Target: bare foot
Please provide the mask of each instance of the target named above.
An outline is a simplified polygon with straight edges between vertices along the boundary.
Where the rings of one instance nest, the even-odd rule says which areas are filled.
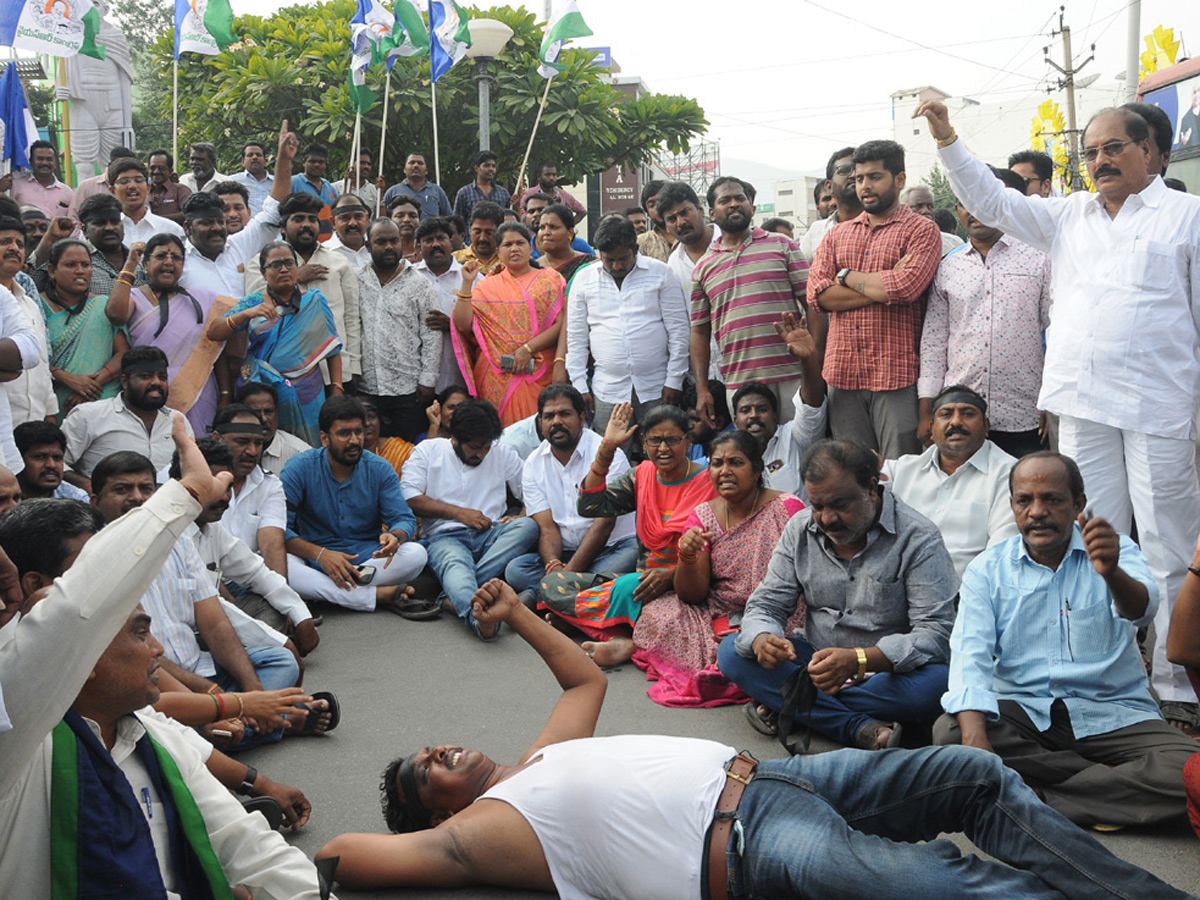
[[[306,656],[316,648],[320,641],[319,634],[314,624],[313,619],[309,618],[294,627],[293,636],[301,656]]]
[[[615,638],[606,642],[584,641],[581,647],[598,666],[605,667],[618,666],[630,660],[635,650],[634,642],[629,638]]]
[[[323,735],[331,720],[328,700],[322,699],[311,702],[307,710],[297,707],[288,715],[286,727],[286,735],[301,735],[309,716],[318,716],[315,729],[306,733],[310,735]]]
[[[889,740],[891,739],[894,730],[889,727],[885,726],[880,728],[876,736],[876,749],[882,750],[887,748]]]

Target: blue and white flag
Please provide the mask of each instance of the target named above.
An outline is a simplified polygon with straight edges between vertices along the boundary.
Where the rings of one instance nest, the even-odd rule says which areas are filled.
[[[70,57],[80,53],[99,59],[106,59],[104,47],[95,43],[99,28],[99,14],[90,0],[3,0],[0,4],[0,45],[27,49],[59,57]]]
[[[19,79],[15,62],[9,62],[0,76],[0,143],[2,147],[0,158],[12,168],[30,168],[28,152],[30,144],[38,137],[36,124],[28,108],[24,92]]]
[[[471,43],[466,14],[454,0],[429,0],[429,21],[431,68],[432,81],[436,81],[462,59]]]

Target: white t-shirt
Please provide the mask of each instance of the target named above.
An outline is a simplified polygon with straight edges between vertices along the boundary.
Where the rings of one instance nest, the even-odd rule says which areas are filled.
[[[465,508],[478,510],[496,523],[503,517],[507,507],[506,484],[519,499],[523,493],[521,481],[523,462],[512,449],[495,443],[478,466],[468,466],[456,455],[450,438],[436,438],[423,441],[416,446],[402,470],[401,489],[405,500],[424,495],[433,500]],[[422,526],[427,537],[443,531],[467,528],[458,521],[425,517]]]

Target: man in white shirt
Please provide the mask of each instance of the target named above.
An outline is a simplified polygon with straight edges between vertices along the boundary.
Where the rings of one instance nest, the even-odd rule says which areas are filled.
[[[101,460],[118,451],[134,451],[150,458],[157,471],[169,465],[174,448],[171,411],[165,407],[168,387],[168,362],[164,352],[155,346],[140,346],[126,352],[121,361],[121,392],[111,398],[80,404],[74,407],[63,422],[63,430],[67,437],[66,462],[86,478],[90,478],[93,470]]]
[[[300,291],[319,290],[325,298],[333,315],[337,332],[343,343],[342,365],[343,379],[348,382],[355,375],[361,375],[361,343],[362,325],[360,317],[358,283],[355,272],[342,254],[329,249],[319,241],[322,201],[317,197],[307,192],[292,192],[278,206],[282,237],[296,252],[300,265],[297,274],[297,286]],[[265,279],[259,266],[249,266],[245,281],[246,294],[265,289]],[[323,360],[322,365],[327,385],[329,381],[327,365]]]
[[[42,363],[41,348],[32,326],[12,294],[4,287],[0,285],[0,382],[14,380],[22,371],[32,369]],[[24,467],[12,437],[13,420],[7,391],[0,391],[0,448],[3,458],[0,462],[16,474]]]
[[[341,193],[331,206],[334,234],[324,245],[328,249],[342,254],[352,269],[356,270],[370,263],[370,253],[366,243],[366,232],[371,219],[371,212],[360,197],[353,193]]]
[[[1084,132],[1083,154],[1097,193],[1077,192],[1062,198],[1027,197],[1004,187],[985,164],[971,157],[956,136],[944,104],[927,100],[913,114],[927,118],[951,185],[963,205],[979,220],[1050,254],[1054,308],[1046,336],[1047,350],[1039,407],[1059,416],[1059,449],[1077,462],[1088,487],[1093,514],[1107,519],[1118,532],[1127,533],[1136,518],[1141,546],[1164,599],[1156,614],[1151,682],[1168,718],[1185,727],[1197,723],[1196,697],[1182,668],[1168,663],[1165,646],[1174,599],[1181,589],[1200,524],[1200,487],[1196,478],[1194,417],[1200,394],[1200,198],[1167,188],[1160,177],[1149,173],[1153,149],[1146,121],[1130,109],[1105,110],[1092,117]]]
[[[119,158],[108,166],[107,176],[110,192],[121,203],[124,240],[129,244],[147,241],[157,233],[168,233],[183,238],[184,230],[175,222],[149,212],[149,178],[146,165],[136,158]]]
[[[300,438],[279,428],[278,409],[278,394],[273,386],[262,382],[247,382],[238,391],[235,398],[237,403],[245,404],[260,415],[266,429],[266,443],[263,450],[261,464],[265,471],[278,477],[289,459],[313,447]]]
[[[46,599],[4,629],[5,639],[0,641],[0,675],[8,708],[21,727],[0,735],[0,752],[6,764],[0,774],[0,884],[21,896],[51,896],[53,879],[83,867],[89,892],[142,892],[161,897],[185,887],[188,874],[178,868],[171,841],[185,835],[168,826],[165,804],[194,803],[204,824],[198,832],[185,830],[192,851],[200,837],[210,845],[225,885],[248,884],[271,896],[318,900],[318,876],[302,854],[291,847],[258,816],[246,812],[228,790],[210,774],[189,730],[157,714],[134,712],[158,699],[155,670],[162,650],[137,602],[193,516],[225,489],[191,446],[182,484],[172,483],[145,505],[92,537],[74,565],[51,584]],[[60,806],[80,828],[78,856],[53,866],[51,810],[54,748],[86,741],[85,755],[99,764],[115,765],[123,775],[104,797],[83,794],[79,808]],[[90,865],[113,836],[106,828],[112,820],[82,815],[86,807],[127,809],[131,831],[120,868]],[[182,775],[181,795],[150,775],[157,754],[142,752],[149,732]],[[72,708],[84,730],[58,734],[55,727]]]
[[[585,428],[586,405],[581,394],[574,387],[560,384],[546,387],[538,396],[538,414],[544,439],[523,464],[522,487],[526,511],[539,528],[537,550],[515,558],[505,567],[505,581],[529,601],[541,580],[549,571],[624,573],[635,571],[639,547],[632,514],[614,518],[587,518],[579,515],[576,506],[579,488],[603,440],[596,432]],[[613,481],[630,467],[623,451],[617,449],[606,480]]]
[[[258,141],[249,141],[243,146],[242,157],[243,171],[229,176],[227,180],[240,184],[246,189],[248,196],[248,205],[252,215],[256,215],[261,212],[265,199],[270,195],[273,185],[273,175],[267,170],[266,159],[266,147]]]
[[[896,495],[938,526],[960,579],[967,565],[987,548],[1018,533],[1009,502],[1008,476],[1016,460],[986,438],[990,427],[985,399],[975,391],[963,385],[950,385],[932,400],[932,444],[924,452],[884,461],[881,471]]]
[[[720,234],[719,226],[706,220],[698,197],[692,187],[684,182],[667,182],[656,197],[656,209],[668,234],[677,242],[666,261],[668,268],[676,275],[686,298],[690,298],[693,287],[693,273],[697,263]],[[709,379],[721,380],[720,367],[720,351],[714,334],[710,339]]]
[[[183,204],[186,234],[184,270],[179,283],[184,287],[196,287],[233,297],[245,297],[245,277],[248,270],[257,271],[257,256],[266,243],[277,238],[279,221],[278,205],[291,191],[291,168],[298,144],[295,134],[286,131],[286,119],[281,127],[277,155],[277,165],[271,193],[263,203],[263,208],[242,231],[230,237],[226,226],[224,205],[218,196],[207,192],[193,193]]]
[[[430,568],[439,577],[446,600],[444,607],[456,613],[481,640],[492,641],[499,635],[497,625],[477,623],[471,609],[471,598],[482,583],[503,573],[509,562],[529,550],[538,537],[538,525],[531,517],[508,517],[506,489],[521,497],[523,461],[509,449],[495,444],[503,432],[497,412],[490,402],[472,400],[457,407],[450,425],[451,438],[428,439],[417,445],[403,468],[401,490],[411,509],[422,518]]]
[[[44,315],[37,295],[29,296],[16,276],[23,271],[25,263],[26,232],[20,219],[0,218],[0,286],[9,291],[37,342],[39,363],[30,368],[24,369],[12,379],[3,382],[3,391],[8,397],[12,427],[29,421],[42,420],[59,412],[48,365],[48,348]]]
[[[596,412],[592,428],[602,434],[617,402],[632,402],[635,421],[641,421],[646,411],[659,404],[678,404],[688,366],[690,328],[687,301],[677,278],[665,264],[639,253],[636,230],[624,217],[609,217],[600,223],[593,237],[601,262],[581,269],[574,278],[568,302],[567,372],[571,382]],[[590,389],[586,375],[589,352],[595,362]]]
[[[451,243],[453,236],[449,219],[434,216],[423,219],[417,229],[416,238],[422,257],[414,266],[415,270],[430,280],[437,296],[437,308],[429,313],[425,320],[428,326],[442,333],[442,346],[436,390],[440,392],[451,385],[462,383],[463,379],[450,335],[452,314],[461,285],[461,263],[454,257]],[[477,277],[476,283],[484,277],[482,270]]]
[[[210,142],[197,142],[191,146],[189,158],[190,172],[181,176],[180,183],[195,193],[206,191],[215,183],[226,180],[227,176],[216,171],[216,147]]]

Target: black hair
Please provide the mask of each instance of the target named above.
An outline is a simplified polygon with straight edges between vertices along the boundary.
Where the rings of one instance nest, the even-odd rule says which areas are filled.
[[[539,393],[537,400],[538,416],[542,414],[545,405],[551,401],[566,398],[570,400],[575,411],[582,416],[586,409],[586,404],[580,392],[570,384],[550,384]]]
[[[199,151],[210,158],[215,167],[217,159],[217,151],[215,145],[210,142],[195,142],[191,144],[190,149],[192,152]]]
[[[395,196],[387,203],[386,208],[389,214],[397,207],[403,205],[409,205],[416,209],[419,215],[422,210],[421,202],[416,197],[406,194],[400,193]]]
[[[575,214],[566,204],[553,202],[541,211],[542,217],[548,214],[557,216],[566,229],[573,230],[576,226]]]
[[[14,441],[19,453],[23,455],[34,447],[57,443],[65,453],[67,442],[65,434],[56,424],[42,420],[32,420],[18,425],[13,431]]]
[[[933,213],[933,219],[940,231],[950,234],[956,234],[958,222],[954,214],[949,210],[942,207],[937,207]]]
[[[234,463],[232,452],[222,441],[208,437],[198,437],[195,442],[206,463],[210,466],[232,470]],[[173,454],[168,473],[170,478],[179,480],[182,476],[182,472],[179,451],[175,450]]]
[[[454,394],[462,394],[470,398],[471,396],[469,389],[463,384],[456,383],[449,385],[437,394],[436,398],[440,405],[444,405]]]
[[[153,252],[159,247],[165,244],[172,244],[176,245],[181,253],[185,253],[185,248],[182,239],[173,233],[165,232],[159,232],[152,236],[146,243],[144,250],[144,258],[148,260]]]
[[[387,216],[377,216],[370,221],[366,230],[365,235],[366,239],[369,243],[373,231],[375,227],[385,223],[390,226],[398,229],[398,225],[394,220]]]
[[[295,260],[295,250],[290,243],[280,240],[275,240],[267,243],[262,247],[259,256],[259,265],[260,271],[265,271],[267,258],[271,251],[278,249],[286,249],[292,256]]]
[[[661,217],[667,211],[671,210],[690,202],[699,208],[700,202],[698,195],[689,183],[678,181],[666,182],[658,194],[656,207]]]
[[[264,144],[256,140],[252,140],[244,143],[241,150],[242,156],[244,157],[247,148],[254,146],[258,147],[265,157],[267,154],[267,149]]]
[[[749,382],[738,388],[733,395],[731,412],[735,414],[741,399],[748,395],[762,396],[766,399],[773,413],[779,417],[779,401],[775,394],[766,384],[759,382]]]
[[[356,205],[367,206],[366,202],[357,194],[348,191],[339,194],[331,205],[331,209],[335,212],[339,204],[348,199],[353,200]]]
[[[53,144],[48,141],[39,139],[32,142],[29,146],[27,156],[32,160],[33,153],[37,150],[42,149],[48,149],[52,151],[57,159],[57,151]]]
[[[472,224],[477,220],[488,221],[499,227],[504,221],[504,213],[500,206],[490,201],[481,201],[472,208],[470,215],[470,221]]]
[[[763,474],[765,467],[761,448],[757,440],[747,432],[739,430],[732,430],[719,433],[711,439],[707,448],[707,455],[711,458],[714,454],[718,446],[727,443],[733,443],[738,451],[747,457],[756,476],[758,485],[763,487]]]
[[[1093,122],[1098,118],[1111,113],[1115,113],[1121,118],[1124,130],[1129,139],[1138,143],[1150,139],[1150,126],[1146,119],[1137,112],[1126,107],[1114,107],[1100,110],[1091,117],[1080,134],[1080,142],[1081,146],[1088,130]]]
[[[1010,496],[1012,495],[1016,471],[1022,464],[1035,459],[1056,459],[1062,463],[1067,473],[1068,486],[1072,499],[1075,500],[1084,495],[1084,479],[1076,462],[1073,458],[1057,452],[1048,450],[1039,450],[1021,457],[1014,466],[1010,469],[1008,481]]]
[[[905,152],[903,146],[893,140],[874,140],[862,144],[854,151],[853,158],[855,165],[879,161],[892,176],[905,172]]]
[[[303,213],[319,215],[324,205],[320,199],[314,195],[303,191],[290,193],[279,205],[278,213],[282,227],[286,225],[288,219],[292,214]]]
[[[540,176],[543,171],[547,168],[553,168],[557,170],[558,166],[556,162],[544,160],[538,164],[536,171],[537,176]]]
[[[93,470],[91,476],[91,491],[93,495],[100,496],[108,481],[118,475],[149,474],[153,480],[156,475],[156,470],[151,460],[142,454],[132,451],[117,451],[101,460]]]
[[[22,221],[18,218],[0,215],[0,232],[17,232],[21,235],[23,240],[27,239],[27,231]]]
[[[645,210],[638,206],[633,206],[621,211],[620,215],[627,217],[627,218],[633,215],[645,215]]]
[[[88,196],[81,202],[78,212],[79,219],[86,224],[87,220],[97,213],[106,214],[120,218],[123,208],[119,200],[110,193],[99,193]]]
[[[826,180],[832,180],[836,163],[839,159],[843,159],[848,157],[853,158],[856,148],[852,146],[848,146],[834,152],[829,158],[826,165],[825,174]]]
[[[1002,181],[1007,188],[1012,188],[1024,195],[1026,187],[1026,182],[1024,178],[1011,170],[1010,168],[993,168],[993,172],[998,179]]]
[[[653,428],[665,423],[673,424],[686,436],[690,436],[690,424],[686,412],[677,406],[665,404],[660,404],[650,409],[645,415],[640,432],[644,436]]]
[[[494,441],[500,439],[503,429],[499,416],[494,406],[488,400],[472,399],[456,408],[450,424],[451,435],[460,445],[480,440]]]
[[[250,202],[249,193],[246,187],[241,183],[231,180],[227,180],[218,183],[211,188],[211,192],[220,196],[232,194],[239,194],[248,206]]]
[[[715,180],[709,187],[706,196],[707,205],[711,208],[715,206],[717,190],[726,184],[734,183],[740,186],[751,203],[755,202],[756,194],[756,190],[752,184],[739,178],[732,176],[721,176]]]
[[[642,188],[639,199],[643,209],[646,209],[649,200],[655,198],[666,184],[663,180],[654,179],[647,182]]]
[[[240,401],[229,404],[217,412],[212,423],[213,428],[232,422],[236,417],[251,417],[262,423],[262,415],[256,410]]]
[[[763,221],[762,227],[765,231],[778,233],[778,229],[783,227],[789,232],[794,232],[794,226],[789,220],[779,217],[773,217]]]
[[[118,146],[109,151],[109,163],[123,156],[132,157],[137,155],[130,149],[123,146]]]
[[[462,216],[456,214],[452,214],[445,217],[447,221],[459,236],[465,236],[467,233],[467,226]]]
[[[1054,171],[1054,161],[1047,153],[1033,150],[1023,150],[1011,154],[1006,162],[1009,169],[1018,164],[1029,164],[1033,169],[1037,178],[1044,181],[1052,179]]]
[[[1156,105],[1142,102],[1132,102],[1121,105],[1120,109],[1132,111],[1137,114],[1147,122],[1155,144],[1160,154],[1167,153],[1171,150],[1173,144],[1174,128],[1170,118],[1165,111]]]
[[[632,250],[636,253],[638,246],[638,237],[635,227],[629,219],[622,216],[608,216],[601,221],[596,228],[593,238],[593,245],[598,252],[610,253],[624,249]]]
[[[358,154],[360,158],[364,155],[368,157],[369,162],[373,163],[374,158],[372,153],[368,147],[367,148],[365,144],[360,146]]]
[[[401,799],[398,775],[401,767],[411,757],[401,756],[389,763],[381,776],[380,790],[382,794],[381,806],[387,828],[394,833],[409,833],[428,828],[427,818],[429,814],[422,808],[418,811],[411,807],[408,798]],[[419,799],[413,806],[420,807]]]
[[[505,235],[511,232],[517,232],[532,246],[533,242],[533,238],[532,234],[526,225],[518,221],[504,221],[497,229],[495,235],[495,240],[498,248]]]
[[[538,191],[524,197],[521,204],[524,210],[529,200],[541,199],[547,201],[547,203],[552,203],[556,202],[556,198],[543,192]]]
[[[324,144],[317,142],[312,142],[304,147],[301,157],[302,160],[311,156],[312,157],[328,159],[328,149]]]
[[[493,161],[498,161],[498,157],[496,153],[490,150],[480,150],[474,158],[473,166],[477,167],[490,160]]]
[[[875,453],[869,449],[851,442],[842,440],[825,439],[818,442],[811,447],[804,456],[801,466],[802,481],[822,482],[833,474],[832,469],[836,468],[851,474],[860,487],[871,488],[873,479],[877,481],[879,474],[879,460]]]
[[[133,365],[146,362],[161,362],[166,369],[168,363],[168,357],[162,349],[153,345],[138,345],[125,352],[121,358],[120,370],[123,374],[127,368]]]
[[[415,234],[415,238],[418,242],[431,235],[441,233],[453,238],[453,227],[448,219],[444,217],[433,216],[422,220],[418,226]]]
[[[109,163],[105,172],[105,180],[110,185],[115,185],[117,177],[122,173],[129,170],[136,170],[145,177],[148,176],[147,166],[135,157],[122,157]]]
[[[278,407],[278,390],[272,385],[266,382],[250,381],[243,384],[237,391],[235,398],[236,402],[244,404],[248,398],[260,394],[266,394],[270,396],[276,407]]]
[[[224,221],[224,205],[220,197],[210,191],[200,191],[193,193],[183,201],[181,211],[190,219],[195,217],[204,218],[215,218]]]
[[[47,261],[47,265],[56,267],[64,254],[67,250],[73,247],[78,247],[84,250],[88,254],[90,259],[90,250],[87,244],[83,240],[72,238],[65,238],[57,241],[52,245],[49,251]]]
[[[1170,189],[1186,193],[1188,189],[1186,184],[1183,180],[1173,177],[1166,177],[1163,179],[1165,185]]]
[[[319,412],[318,421],[319,432],[328,433],[334,424],[338,421],[347,421],[359,419],[365,426],[366,412],[362,404],[356,397],[344,395],[333,395],[323,402]]]
[[[71,551],[68,541],[83,534],[96,533],[104,527],[104,518],[96,508],[77,500],[53,498],[23,500],[0,516],[0,543],[17,570],[19,578],[34,571],[50,578],[56,578],[63,574],[65,563]]]
[[[816,181],[812,193],[814,204],[818,204],[820,200],[820,196],[827,188],[832,190],[832,186],[829,179]]]

